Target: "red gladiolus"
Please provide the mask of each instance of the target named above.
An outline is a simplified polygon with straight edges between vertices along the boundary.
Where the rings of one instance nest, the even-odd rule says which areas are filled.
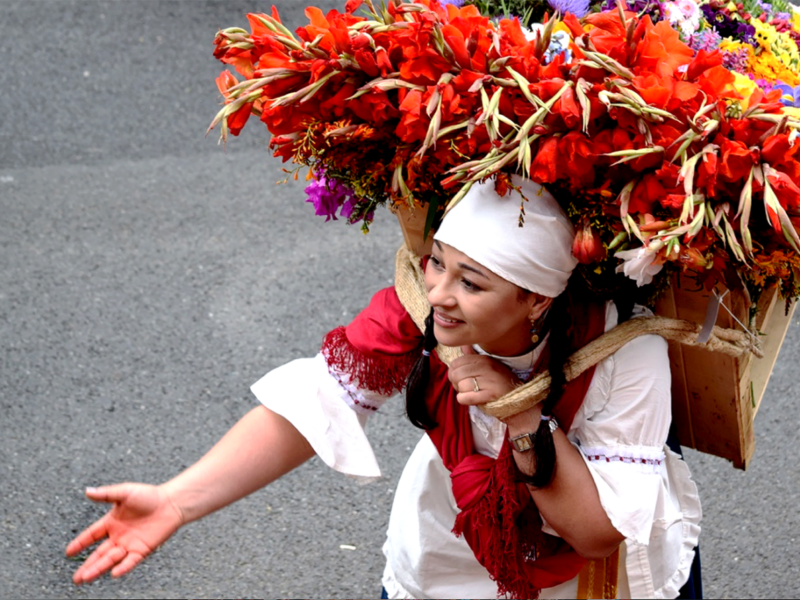
[[[703,50],[699,50],[698,54],[690,62],[685,75],[686,79],[690,81],[695,80],[711,68],[721,65],[723,61],[723,55],[717,50],[710,52]]]
[[[800,187],[794,183],[788,175],[777,170],[773,170],[767,178],[774,190],[782,206],[786,209],[797,211],[800,207]]]
[[[789,138],[788,134],[772,135],[765,141],[761,150],[761,155],[764,161],[773,166],[777,166],[794,159],[800,149],[800,145],[796,144],[793,145],[789,143]]]
[[[410,143],[417,142],[423,140],[426,136],[429,122],[426,116],[423,115],[422,104],[422,92],[415,90],[411,90],[406,96],[399,108],[402,116],[396,129],[396,133],[403,142]]]
[[[731,182],[737,181],[748,177],[754,162],[749,149],[741,142],[730,140],[726,138],[722,138],[720,142],[720,164],[718,170],[719,177],[724,181]]]
[[[666,192],[655,174],[646,174],[635,186],[631,194],[628,210],[629,213],[640,213],[642,214],[651,212],[652,205],[664,197]]]
[[[557,138],[548,137],[541,143],[531,166],[531,178],[535,181],[541,184],[554,183],[557,178],[558,142]]]
[[[584,225],[578,230],[572,245],[572,255],[582,264],[589,264],[601,261],[606,258],[607,252],[598,233],[592,229],[588,222],[584,222]]]

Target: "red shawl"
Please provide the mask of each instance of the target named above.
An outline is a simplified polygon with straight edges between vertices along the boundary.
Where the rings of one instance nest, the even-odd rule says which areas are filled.
[[[447,367],[435,354],[431,356],[431,372],[426,401],[430,413],[439,425],[427,432],[451,474],[453,492],[460,510],[453,532],[464,536],[479,562],[486,568],[498,585],[498,595],[510,594],[518,598],[536,598],[541,588],[555,586],[576,576],[585,562],[562,539],[541,532],[541,520],[526,485],[517,481],[517,472],[509,447],[505,443],[497,460],[476,453],[468,409],[456,402],[456,393],[447,377]],[[419,356],[422,335],[400,302],[393,287],[377,292],[370,304],[349,326],[336,329],[325,337],[323,352],[329,365],[340,372],[349,373],[360,387],[387,394],[404,388],[409,370]],[[568,384],[554,414],[564,432],[568,430],[591,382],[594,371],[593,367]],[[580,313],[573,312],[573,347],[579,348],[604,332],[604,307],[587,304]]]

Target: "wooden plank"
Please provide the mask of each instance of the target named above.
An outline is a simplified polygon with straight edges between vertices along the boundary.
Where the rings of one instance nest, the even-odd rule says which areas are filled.
[[[709,352],[702,348],[670,343],[670,355],[673,384],[673,416],[681,444],[731,461],[735,467],[745,469],[753,454],[755,446],[754,420],[791,319],[791,314],[786,315],[776,289],[762,293],[754,325],[756,330],[763,332],[762,343],[765,357],[759,360],[751,354],[736,358]],[[680,286],[686,279],[674,283],[657,304],[656,311],[660,315],[703,323],[711,293]],[[742,324],[749,324],[749,298],[743,291],[727,293],[716,322],[717,326],[742,330]]]

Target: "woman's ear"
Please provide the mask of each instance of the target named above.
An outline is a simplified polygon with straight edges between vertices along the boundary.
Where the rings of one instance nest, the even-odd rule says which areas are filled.
[[[529,320],[534,322],[540,319],[541,316],[549,309],[553,302],[553,298],[544,296],[537,294],[531,294],[531,297],[529,313]]]

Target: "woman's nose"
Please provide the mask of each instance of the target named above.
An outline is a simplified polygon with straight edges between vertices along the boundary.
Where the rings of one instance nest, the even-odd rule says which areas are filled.
[[[432,307],[443,306],[448,306],[454,304],[454,299],[451,292],[447,277],[439,277],[437,280],[430,282],[431,284],[427,292],[428,300]]]

